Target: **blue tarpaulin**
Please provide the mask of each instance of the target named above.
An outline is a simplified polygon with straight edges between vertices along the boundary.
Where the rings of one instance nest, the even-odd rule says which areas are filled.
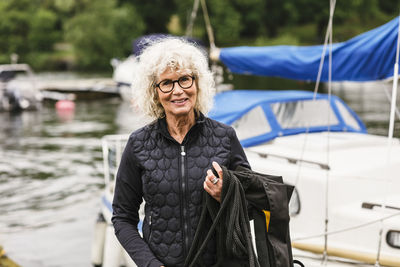
[[[393,77],[398,31],[399,17],[377,28],[364,33],[353,38],[345,42],[332,44],[332,81],[364,81],[381,80]],[[320,62],[323,49],[323,45],[309,46],[283,46],[249,47],[242,47],[222,48],[220,54],[220,59],[233,73],[267,76],[273,76],[297,80],[316,81]],[[321,81],[328,81],[328,76],[329,52],[327,48],[325,56],[323,69],[321,77]]]

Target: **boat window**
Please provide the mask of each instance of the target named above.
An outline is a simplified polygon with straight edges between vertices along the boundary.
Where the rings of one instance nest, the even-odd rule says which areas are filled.
[[[108,150],[108,166],[109,176],[111,180],[114,180],[117,172],[117,160],[116,151],[115,147],[109,147]]]
[[[103,145],[103,156],[105,160],[104,163],[104,176],[106,185],[112,186],[115,181],[118,169],[122,154],[124,150],[127,140],[128,136],[118,135],[107,135],[109,136],[104,136],[102,141]]]
[[[346,124],[350,126],[356,130],[361,130],[360,126],[356,119],[354,117],[348,110],[341,101],[336,101],[336,104],[340,114],[341,114],[345,123]]]
[[[18,77],[19,76],[23,76],[21,77],[27,76],[27,72],[24,70],[0,70],[0,82],[7,82]]]
[[[316,100],[309,100],[290,102],[279,103],[275,103],[271,105],[272,109],[275,114],[277,120],[280,124],[282,128],[297,128],[312,127],[334,125],[338,124],[338,120],[331,107],[326,99],[320,99]]]
[[[14,78],[16,74],[15,72],[11,71],[0,71],[0,81],[5,82],[6,82]]]
[[[248,112],[240,118],[233,123],[232,125],[235,130],[239,140],[243,140],[249,138],[262,135],[267,133],[271,131],[271,128],[263,110],[261,106],[257,106]]]

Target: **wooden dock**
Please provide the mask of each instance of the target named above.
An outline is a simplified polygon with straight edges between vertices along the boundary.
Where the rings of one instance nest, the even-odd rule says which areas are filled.
[[[36,88],[41,91],[45,99],[52,99],[56,100],[65,99],[70,99],[73,94],[73,98],[78,99],[85,99],[104,98],[111,97],[120,96],[116,83],[110,78],[91,78],[83,79],[68,79],[60,80],[62,79],[48,80],[36,80],[35,82]]]

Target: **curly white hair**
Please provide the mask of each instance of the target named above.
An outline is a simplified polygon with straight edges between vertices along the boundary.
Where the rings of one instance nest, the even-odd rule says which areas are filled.
[[[159,100],[155,85],[159,76],[169,68],[175,71],[189,73],[195,76],[195,80],[197,87],[197,98],[194,109],[205,114],[211,109],[215,92],[215,84],[212,73],[209,68],[208,64],[207,55],[202,49],[182,38],[172,37],[154,41],[152,44],[148,45],[138,57],[138,63],[135,70],[132,85],[131,85],[133,100],[136,105],[147,115],[153,118],[161,118],[165,116],[164,110]]]

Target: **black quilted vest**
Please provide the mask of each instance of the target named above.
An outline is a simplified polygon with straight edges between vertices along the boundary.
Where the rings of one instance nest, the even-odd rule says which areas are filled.
[[[167,266],[182,266],[193,239],[200,216],[204,181],[207,169],[211,168],[212,160],[231,169],[240,164],[247,164],[247,162],[234,162],[231,149],[231,140],[237,136],[231,127],[200,115],[195,124],[190,130],[181,144],[172,138],[167,130],[165,119],[161,119],[140,129],[131,135],[131,152],[141,171],[143,197],[145,201],[145,218],[143,224],[143,237],[157,258]],[[203,258],[205,265],[210,266],[216,261],[215,242],[211,242]]]

